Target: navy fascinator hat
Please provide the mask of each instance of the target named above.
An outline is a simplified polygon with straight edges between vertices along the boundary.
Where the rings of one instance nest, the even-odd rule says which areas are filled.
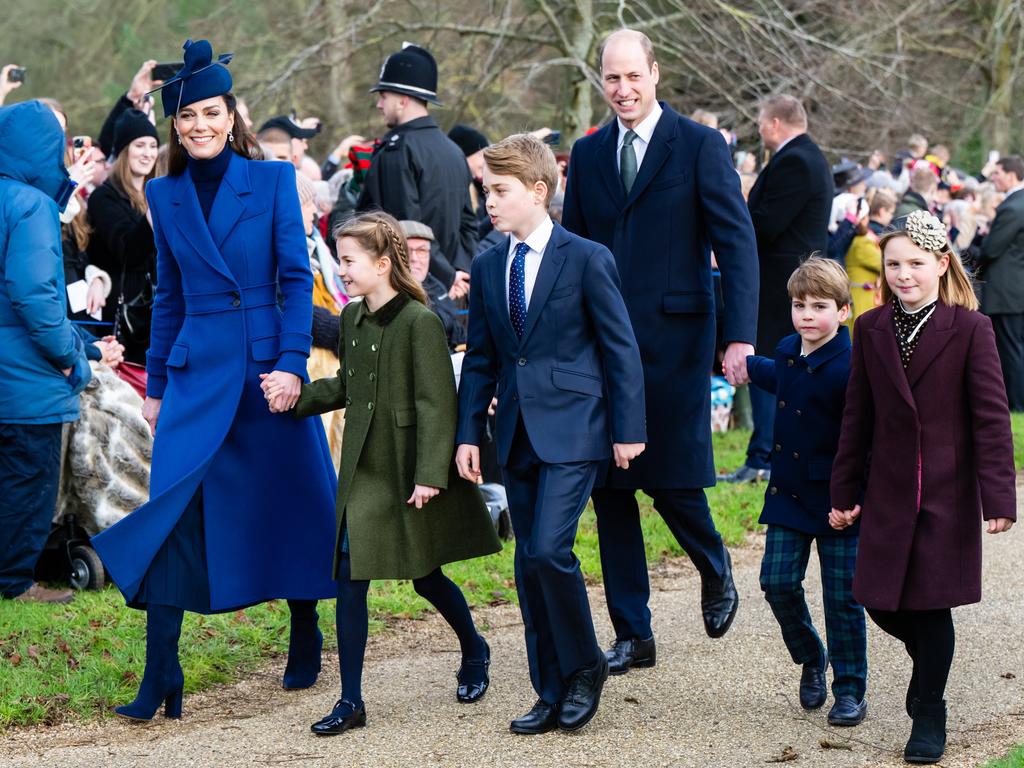
[[[225,94],[231,91],[233,82],[231,74],[226,66],[233,58],[233,53],[222,54],[214,62],[212,46],[209,41],[204,39],[194,41],[188,38],[183,45],[184,55],[184,65],[174,76],[162,84],[160,88],[165,118],[175,116],[182,107],[206,99]]]

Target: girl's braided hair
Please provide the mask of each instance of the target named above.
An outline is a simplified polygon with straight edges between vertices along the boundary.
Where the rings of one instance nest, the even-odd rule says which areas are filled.
[[[389,214],[379,211],[375,211],[358,215],[342,223],[334,232],[334,239],[351,238],[376,261],[387,256],[391,263],[390,280],[391,286],[399,292],[407,294],[410,298],[426,305],[427,299],[424,290],[412,275],[410,269],[407,243],[397,220]]]

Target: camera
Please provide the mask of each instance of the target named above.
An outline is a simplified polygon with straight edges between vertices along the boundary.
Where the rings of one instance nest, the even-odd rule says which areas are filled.
[[[92,140],[90,136],[83,135],[73,136],[72,142],[73,156],[76,161],[89,151],[92,147]]]
[[[554,130],[542,139],[543,142],[551,146],[559,146],[561,139],[561,130]]]
[[[7,78],[9,82],[24,82],[26,70],[25,68],[19,68],[17,67],[9,69]]]
[[[156,81],[165,81],[171,78],[184,66],[184,62],[162,62],[154,65],[151,71],[151,78]]]

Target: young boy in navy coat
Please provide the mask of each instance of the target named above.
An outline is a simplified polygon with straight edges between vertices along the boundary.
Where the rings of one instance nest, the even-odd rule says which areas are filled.
[[[468,346],[461,373],[456,463],[463,478],[479,481],[481,444],[489,402],[497,397],[496,438],[516,541],[515,570],[532,683],[539,698],[528,714],[510,723],[513,733],[530,734],[581,729],[595,714],[609,667],[597,643],[584,582],[573,548],[578,522],[598,475],[610,457],[623,469],[643,451],[646,438],[643,377],[639,351],[621,293],[614,259],[606,247],[571,234],[550,219],[546,209],[558,183],[558,167],[549,148],[530,134],[514,135],[484,150],[486,207],[495,228],[510,236],[474,259],[471,276]]]
[[[765,597],[781,627],[783,638],[794,662],[803,665],[800,687],[800,704],[807,710],[819,709],[826,700],[825,674],[831,660],[835,702],[827,717],[831,726],[857,726],[866,715],[866,637],[864,612],[851,595],[859,528],[853,527],[837,532],[829,526],[831,465],[837,451],[851,356],[849,331],[843,324],[849,313],[851,300],[848,275],[834,260],[811,257],[794,272],[787,283],[796,334],[785,337],[776,348],[774,361],[757,355],[746,358],[751,381],[777,396],[770,481],[760,521],[768,527],[760,580]],[[826,653],[809,614],[802,587],[812,542],[816,540],[821,569],[828,648]]]

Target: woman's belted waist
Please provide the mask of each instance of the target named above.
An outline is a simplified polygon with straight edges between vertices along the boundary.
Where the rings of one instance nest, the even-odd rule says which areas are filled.
[[[261,285],[242,287],[237,289],[205,293],[184,293],[185,315],[198,315],[257,308],[278,304],[278,287],[275,282]]]

